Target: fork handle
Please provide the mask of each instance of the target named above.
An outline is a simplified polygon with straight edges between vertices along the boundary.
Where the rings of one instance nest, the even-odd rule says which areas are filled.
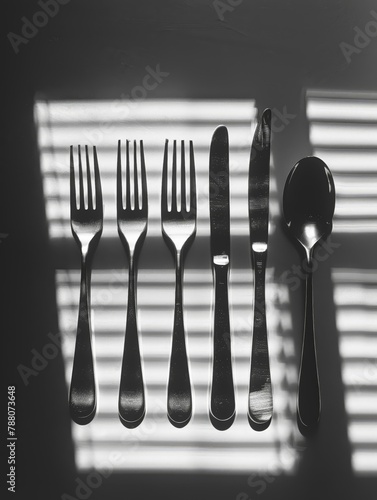
[[[261,251],[252,250],[252,256],[254,272],[254,314],[250,378],[248,408],[248,417],[250,425],[256,430],[263,430],[267,428],[271,422],[273,409],[272,392],[269,357],[266,317],[265,294],[265,273],[267,258],[267,250]]]
[[[90,266],[85,257],[86,256],[82,256],[79,310],[78,322],[74,357],[69,402],[70,412],[72,420],[79,424],[83,425],[88,423],[94,418],[96,410],[96,388],[92,347],[92,339],[90,313],[90,279],[91,277]]]
[[[184,427],[190,421],[192,413],[192,397],[185,338],[183,314],[183,289],[182,285],[183,277],[183,266],[182,268],[183,254],[177,251],[176,258],[176,277],[175,300],[174,322],[168,388],[168,400],[167,409],[169,421],[176,427]]]
[[[119,415],[122,424],[128,428],[135,428],[141,423],[145,415],[145,399],[143,378],[138,338],[137,317],[136,307],[135,264],[133,256],[129,256],[129,269],[128,300],[125,338],[121,374],[119,394],[119,403],[118,407]]]
[[[214,328],[213,370],[211,394],[210,407],[210,417],[213,425],[220,430],[225,430],[231,426],[235,417],[235,401],[232,370],[230,329],[229,312],[228,287],[229,263],[225,264],[219,264],[213,263],[215,287]]]

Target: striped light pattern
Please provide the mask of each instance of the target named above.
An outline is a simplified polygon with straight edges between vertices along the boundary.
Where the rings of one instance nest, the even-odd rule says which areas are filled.
[[[339,92],[320,90],[307,92],[307,114],[310,124],[310,136],[315,155],[321,157],[329,166],[334,176],[336,195],[336,205],[333,230],[341,236],[358,237],[358,233],[363,233],[364,242],[370,240],[370,244],[375,246],[375,237],[377,230],[377,92]],[[365,269],[346,268],[333,270],[334,295],[340,354],[342,362],[342,376],[345,389],[345,406],[348,417],[348,434],[352,449],[352,463],[355,474],[377,474],[377,314],[376,310],[377,298],[377,274],[375,269]]]
[[[296,427],[295,405],[298,374],[290,311],[288,286],[277,279],[272,268],[267,269],[267,307],[275,412],[273,424],[263,433],[252,431],[246,417],[251,344],[252,314],[252,274],[249,266],[244,269],[231,260],[230,294],[233,362],[237,410],[236,422],[224,433],[211,427],[208,416],[209,387],[211,375],[212,344],[211,340],[212,272],[190,266],[188,258],[184,288],[185,320],[194,409],[192,420],[184,429],[176,429],[168,422],[166,414],[166,389],[168,376],[174,301],[174,269],[158,269],[158,262],[148,262],[138,270],[138,314],[146,394],[147,414],[142,424],[134,430],[124,429],[117,416],[117,401],[124,336],[127,295],[127,276],[124,262],[106,262],[106,268],[94,269],[92,280],[92,297],[96,363],[99,389],[99,407],[95,419],[87,426],[72,424],[78,470],[96,468],[141,471],[180,471],[197,472],[220,471],[227,473],[260,471],[292,473],[303,448]],[[209,238],[208,173],[209,147],[213,130],[220,124],[228,125],[230,145],[231,236],[248,236],[247,181],[251,138],[255,126],[256,110],[252,101],[168,101],[141,101],[131,107],[123,101],[37,102],[35,108],[50,236],[58,244],[72,238],[69,220],[69,144],[96,144],[98,151],[103,193],[105,217],[103,239],[116,237],[115,188],[116,149],[118,139],[144,139],[149,198],[149,224],[147,237],[156,240],[161,237],[160,220],[160,192],[164,139],[193,140],[196,160],[198,207],[198,238]],[[60,329],[63,335],[67,385],[71,375],[79,293],[79,271],[66,265],[56,270],[57,296]],[[270,232],[273,232],[279,213],[275,177],[271,177]]]
[[[339,334],[339,345],[342,362],[342,376],[345,389],[345,405],[348,416],[348,432],[352,450],[352,462],[355,472],[359,474],[377,474],[377,333],[377,273],[376,269],[333,269],[333,277],[337,327]]]
[[[230,155],[231,211],[232,235],[248,235],[247,186],[247,175],[252,134],[255,126],[256,110],[252,101],[145,101],[130,109],[126,103],[116,102],[38,102],[34,105],[37,124],[47,213],[51,238],[71,237],[69,219],[69,186],[68,149],[70,145],[96,144],[98,151],[105,211],[104,236],[116,236],[115,187],[116,150],[118,140],[144,140],[149,196],[149,235],[155,236],[160,234],[160,192],[164,139],[193,141],[194,145],[197,177],[198,212],[198,234],[209,235],[208,175],[209,147],[214,129],[221,123],[229,127]],[[272,199],[270,209],[272,217],[278,214],[278,201],[276,197],[276,184],[272,178],[271,187]]]
[[[377,229],[377,92],[339,92],[319,90],[313,90],[307,92],[307,116],[310,123],[310,138],[315,154],[326,162],[333,173],[337,197],[334,221],[334,232],[345,233],[375,233]]]

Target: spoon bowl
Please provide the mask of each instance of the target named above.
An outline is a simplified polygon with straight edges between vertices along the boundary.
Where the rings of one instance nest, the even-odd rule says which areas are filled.
[[[321,403],[315,340],[312,283],[312,270],[313,250],[319,241],[327,237],[332,232],[332,222],[335,206],[335,188],[331,172],[325,163],[317,157],[307,157],[300,160],[293,168],[287,177],[283,197],[283,209],[285,221],[291,236],[295,238],[304,249],[307,263],[305,315],[302,350],[300,369],[297,408],[297,416],[299,428],[303,434],[309,434],[316,429],[320,419]]]
[[[283,209],[285,221],[292,235],[304,248],[307,254],[322,239],[328,236],[332,230],[332,220],[335,207],[335,189],[332,175],[326,164],[320,159],[316,157],[306,157],[299,161],[292,169],[287,178],[284,190],[283,199]]]

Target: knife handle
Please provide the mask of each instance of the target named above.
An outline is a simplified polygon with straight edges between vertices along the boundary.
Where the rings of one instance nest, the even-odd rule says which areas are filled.
[[[250,379],[248,417],[251,427],[257,430],[263,430],[268,427],[272,419],[273,407],[268,345],[266,317],[265,296],[265,273],[267,258],[267,248],[260,251],[252,249],[252,256],[254,271],[254,315]]]
[[[214,256],[213,270],[214,274],[215,288],[214,327],[213,375],[212,380],[210,407],[210,417],[213,425],[220,430],[225,430],[231,426],[235,417],[235,401],[232,371],[230,328],[229,314],[228,291],[229,260],[228,256]]]
[[[299,377],[298,397],[297,406],[297,418],[300,431],[305,435],[315,431],[320,420],[321,404],[320,390],[317,363],[313,310],[312,275],[312,271],[309,270],[306,277],[306,295],[305,318],[301,362]]]

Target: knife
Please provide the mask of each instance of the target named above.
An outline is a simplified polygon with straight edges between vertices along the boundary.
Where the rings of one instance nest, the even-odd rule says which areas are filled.
[[[248,411],[248,419],[251,427],[257,430],[264,430],[270,425],[273,411],[272,391],[269,360],[266,317],[265,296],[265,273],[267,257],[269,210],[269,178],[270,156],[271,109],[266,109],[257,125],[252,144],[249,168],[249,216],[251,253],[254,272],[254,314],[250,377]]]
[[[229,201],[229,157],[228,132],[226,126],[220,126],[215,131],[212,138],[210,153],[209,184],[210,190],[210,217],[212,266],[213,272],[215,293],[213,339],[214,344],[213,353],[213,368],[210,407],[210,419],[214,427],[220,430],[226,430],[231,426],[235,418],[235,401],[232,370],[228,292],[228,281],[230,257],[230,224]]]

